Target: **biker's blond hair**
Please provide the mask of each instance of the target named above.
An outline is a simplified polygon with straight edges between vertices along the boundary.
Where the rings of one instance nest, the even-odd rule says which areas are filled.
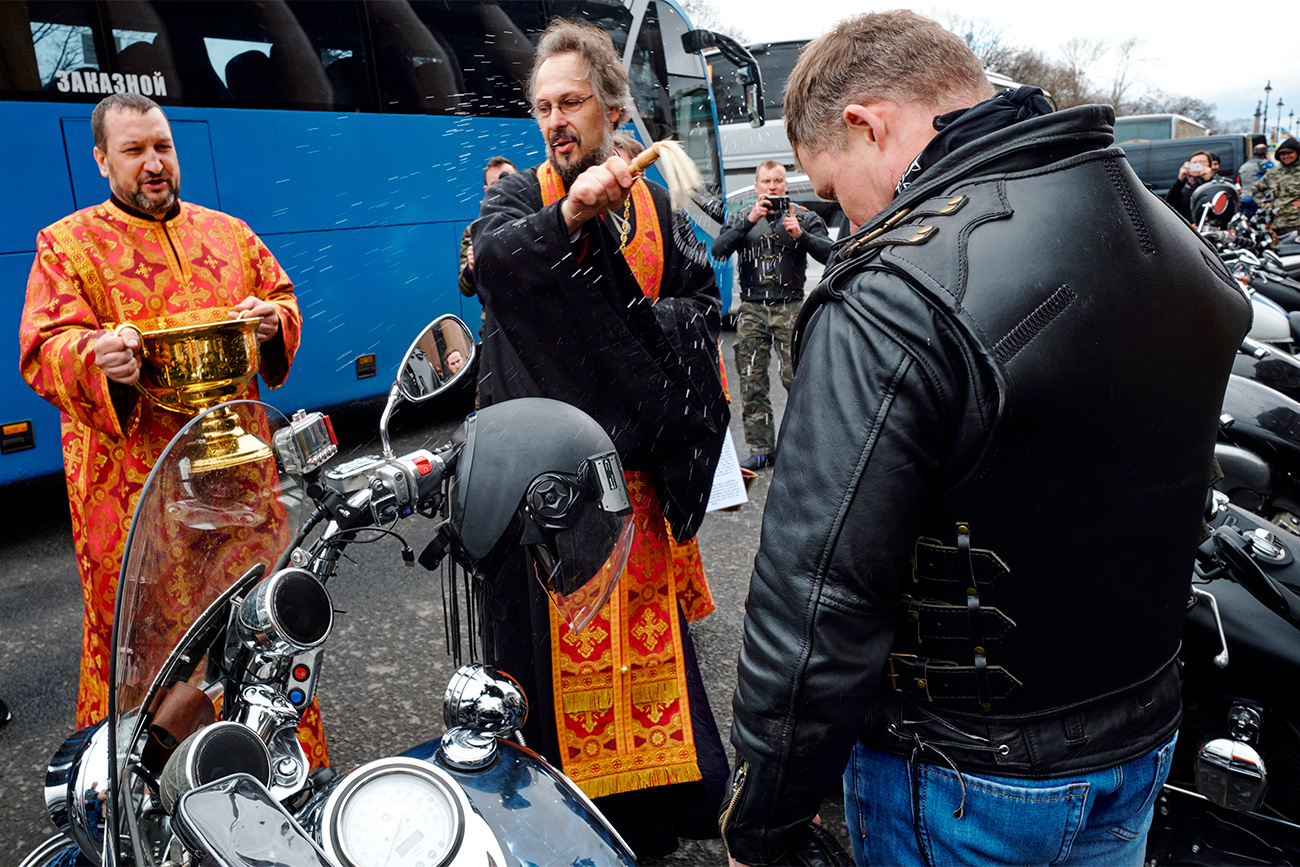
[[[844,148],[847,131],[841,115],[844,106],[888,101],[900,104],[920,104],[934,109],[936,114],[971,106],[994,95],[978,59],[960,38],[932,20],[902,9],[885,12],[863,14],[840,22],[828,32],[805,47],[787,82],[784,103],[784,127],[792,146],[813,153]]]

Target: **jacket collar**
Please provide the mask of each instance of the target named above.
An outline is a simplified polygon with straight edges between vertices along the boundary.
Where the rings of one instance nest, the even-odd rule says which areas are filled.
[[[930,165],[886,208],[837,245],[837,249],[862,234],[873,231],[905,209],[909,209],[956,182],[1035,166],[1109,146],[1113,143],[1114,110],[1107,105],[1087,105],[1029,118],[967,140],[943,154]]]

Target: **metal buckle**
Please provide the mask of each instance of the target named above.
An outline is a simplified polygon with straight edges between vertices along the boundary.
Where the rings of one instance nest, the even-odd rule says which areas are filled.
[[[892,689],[897,692],[901,692],[898,686],[897,681],[898,675],[895,669],[895,659],[904,659],[917,660],[921,658],[914,654],[908,654],[890,653],[888,659],[888,668],[887,677],[889,678]]]

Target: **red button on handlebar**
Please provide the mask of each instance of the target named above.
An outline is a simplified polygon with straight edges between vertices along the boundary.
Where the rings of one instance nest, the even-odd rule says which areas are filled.
[[[421,457],[414,460],[414,464],[420,475],[427,475],[432,471],[431,462],[426,458]]]
[[[295,680],[302,681],[306,680],[310,675],[310,670],[304,665],[298,665],[293,670],[293,677]]]

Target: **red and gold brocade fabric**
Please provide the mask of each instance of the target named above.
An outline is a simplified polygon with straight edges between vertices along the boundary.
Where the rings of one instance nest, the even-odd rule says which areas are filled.
[[[301,338],[301,315],[288,277],[258,237],[241,220],[186,202],[174,218],[162,222],[138,218],[107,202],[70,215],[39,233],[20,330],[21,373],[34,390],[62,412],[62,440],[73,530],[85,605],[81,682],[78,697],[77,725],[86,726],[106,716],[109,648],[117,579],[130,518],[145,478],[164,447],[189,417],[158,408],[131,389],[109,381],[93,362],[94,341],[118,323],[162,319],[185,325],[197,318],[223,318],[229,309],[250,295],[277,303],[281,327],[279,335],[261,346],[260,375],[272,388],[284,382]],[[256,381],[244,396],[258,397]]]
[[[562,770],[592,798],[655,786],[700,779],[689,709],[679,607],[688,621],[696,621],[715,610],[695,539],[679,544],[673,540],[648,472],[625,473],[634,509],[635,534],[628,564],[611,599],[584,630],[574,634],[550,608],[552,671],[557,732]],[[644,294],[657,300],[664,270],[663,235],[647,182],[639,179],[630,190],[634,230],[622,254]],[[548,162],[537,168],[544,206],[565,196],[564,184]]]

